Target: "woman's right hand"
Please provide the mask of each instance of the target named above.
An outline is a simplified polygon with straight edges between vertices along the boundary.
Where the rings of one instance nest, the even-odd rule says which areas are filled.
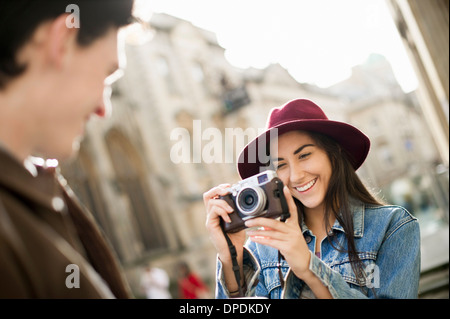
[[[226,222],[232,222],[228,215],[233,212],[232,207],[224,200],[219,198],[219,196],[224,196],[230,193],[228,189],[231,185],[227,184],[222,184],[211,189],[203,194],[203,199],[207,214],[206,219],[206,227],[209,233],[210,239],[215,247],[220,259],[224,263],[231,263],[231,257],[227,243],[220,224],[221,222],[221,218]],[[228,233],[228,236],[235,246],[238,253],[238,259],[242,259],[242,253],[245,240],[245,231],[244,230],[234,233]]]

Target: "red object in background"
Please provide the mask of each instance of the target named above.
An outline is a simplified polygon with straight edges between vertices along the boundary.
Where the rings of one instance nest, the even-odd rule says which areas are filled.
[[[179,280],[179,291],[181,299],[203,299],[208,292],[208,289],[201,279],[192,273],[190,273],[184,277]]]

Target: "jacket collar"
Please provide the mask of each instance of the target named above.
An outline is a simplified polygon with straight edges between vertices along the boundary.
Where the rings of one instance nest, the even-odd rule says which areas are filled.
[[[31,162],[21,163],[13,155],[0,146],[0,187],[21,197],[29,200],[45,207],[55,210],[55,198],[61,197],[61,192],[57,182],[55,168],[46,168],[32,164]]]
[[[350,211],[352,212],[353,216],[354,238],[362,238],[364,234],[364,215],[365,207],[364,203],[359,200],[350,197],[349,203]],[[344,229],[337,219],[336,219],[332,228],[334,230],[346,233],[345,232]],[[303,218],[302,223],[302,227],[303,233],[308,232],[311,234],[311,232],[306,225]]]

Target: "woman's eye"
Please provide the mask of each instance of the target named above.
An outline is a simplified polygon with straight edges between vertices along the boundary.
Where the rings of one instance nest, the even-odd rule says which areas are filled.
[[[301,154],[299,157],[299,159],[304,159],[311,155],[311,151],[310,153]]]
[[[282,163],[283,164],[279,164],[275,165],[276,170],[280,170],[279,169],[284,167],[286,164]]]

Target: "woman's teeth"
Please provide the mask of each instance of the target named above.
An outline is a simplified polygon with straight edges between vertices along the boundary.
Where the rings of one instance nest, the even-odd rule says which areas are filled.
[[[295,187],[298,191],[303,192],[308,190],[309,189],[316,183],[317,179],[317,178],[313,180],[309,182],[309,183],[302,187]]]

